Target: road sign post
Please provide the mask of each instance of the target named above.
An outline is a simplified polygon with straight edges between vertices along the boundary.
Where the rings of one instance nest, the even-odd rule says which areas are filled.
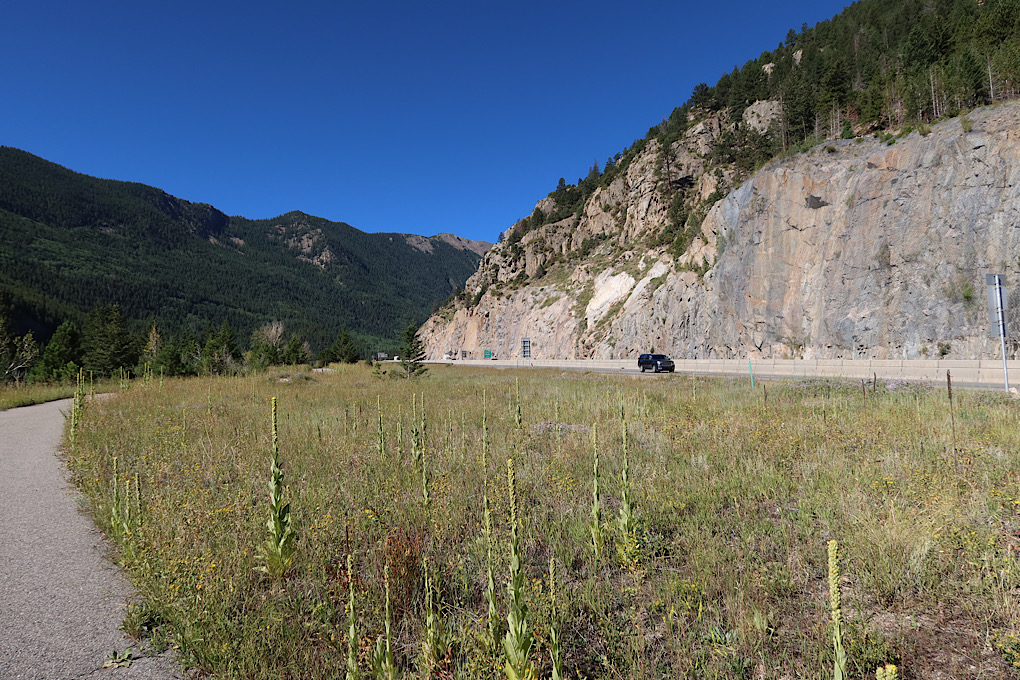
[[[1009,392],[1008,369],[1005,342],[1006,332],[1005,313],[1008,303],[1004,288],[1004,276],[1000,274],[987,274],[986,279],[990,322],[994,335],[999,335],[1003,366],[1005,391]]]

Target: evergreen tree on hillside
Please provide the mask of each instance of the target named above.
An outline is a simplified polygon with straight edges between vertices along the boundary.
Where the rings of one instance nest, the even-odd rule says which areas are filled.
[[[202,354],[203,369],[206,373],[219,374],[233,371],[237,369],[241,356],[236,341],[236,335],[228,320],[224,320],[220,330],[209,338],[204,347]]]
[[[147,360],[153,373],[168,376],[194,375],[198,373],[198,357],[199,351],[197,342],[192,337],[185,337],[173,342],[163,342],[152,357]]]
[[[346,326],[343,326],[340,331],[335,342],[320,354],[320,360],[323,364],[336,363],[343,363],[352,364],[358,361],[359,352]]]
[[[424,345],[418,337],[418,326],[412,322],[404,331],[404,344],[400,347],[401,366],[408,379],[425,375],[429,369],[423,363],[426,355]]]
[[[100,378],[110,377],[122,368],[131,370],[137,363],[139,354],[137,340],[126,327],[118,305],[96,306],[88,315],[82,334],[83,368]]]
[[[284,349],[281,357],[284,364],[291,365],[295,365],[304,364],[309,362],[309,353],[305,343],[298,335],[292,335]]]
[[[41,359],[32,369],[31,379],[41,381],[69,381],[74,379],[82,362],[81,347],[81,335],[77,325],[67,320],[59,326],[43,351]]]

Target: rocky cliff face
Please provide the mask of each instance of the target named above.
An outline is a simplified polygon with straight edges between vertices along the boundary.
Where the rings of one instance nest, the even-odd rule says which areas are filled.
[[[981,110],[895,139],[863,138],[830,142],[772,162],[717,201],[720,191],[739,182],[739,171],[708,159],[725,132],[740,126],[718,118],[702,120],[666,150],[651,142],[612,183],[594,191],[580,214],[529,231],[512,245],[509,237],[487,253],[459,303],[440,310],[422,329],[431,358],[462,349],[479,358],[486,348],[501,357],[519,356],[521,337],[530,337],[535,358],[626,358],[651,349],[686,358],[793,357],[818,358],[974,358],[999,356],[999,343],[989,335],[985,296],[985,274],[1001,272],[1015,289],[1020,278],[1020,108],[1014,104]],[[687,220],[693,232],[679,242],[662,243],[677,187],[683,188],[689,208],[708,210]],[[774,109],[764,104],[740,124],[760,131]],[[548,216],[555,206],[546,198],[537,207]]]

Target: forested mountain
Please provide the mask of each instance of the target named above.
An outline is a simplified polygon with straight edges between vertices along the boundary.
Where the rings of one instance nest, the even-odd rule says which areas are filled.
[[[660,153],[659,177],[665,181],[660,192],[674,204],[663,238],[688,242],[693,222],[702,219],[709,204],[776,155],[809,147],[821,141],[927,124],[979,105],[1016,98],[1020,84],[1020,0],[859,0],[831,19],[790,31],[777,47],[722,75],[715,85],[697,84],[689,98],[628,148],[608,158],[603,168],[597,164],[574,185],[561,180],[549,197],[556,203],[545,215],[536,212],[507,232],[509,236],[574,215],[579,218],[585,202],[598,187],[608,187],[653,140],[660,150],[673,148],[688,132],[709,119],[720,129],[707,131],[711,138],[697,149],[720,180],[717,191],[692,201],[689,178],[676,175],[669,153]]]
[[[13,309],[15,328],[34,331],[36,339],[45,339],[63,320],[81,321],[93,307],[117,304],[127,321],[142,331],[155,320],[164,336],[200,335],[228,321],[242,339],[267,322],[278,321],[319,349],[329,345],[343,326],[365,341],[394,345],[408,322],[420,322],[468,278],[488,245],[443,235],[427,238],[404,234],[367,234],[345,224],[293,212],[265,221],[228,216],[206,204],[194,204],[141,184],[99,179],[79,174],[14,148],[0,147],[0,293]]]
[[[684,125],[690,111],[699,108],[718,111],[727,108],[736,115],[757,100],[770,100],[781,103],[781,112],[773,133],[776,145],[787,146],[809,137],[835,137],[847,132],[898,126],[910,121],[930,121],[993,100],[1015,96],[1020,76],[1020,2],[1016,0],[859,0],[832,19],[810,27],[805,24],[799,33],[791,29],[781,45],[721,77],[714,86],[698,85],[689,100],[651,133],[668,134]]]

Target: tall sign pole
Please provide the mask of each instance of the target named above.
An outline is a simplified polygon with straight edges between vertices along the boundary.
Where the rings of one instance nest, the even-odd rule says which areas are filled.
[[[999,336],[1002,355],[1005,391],[1009,391],[1008,371],[1005,341],[1006,334],[1005,313],[1007,305],[1004,290],[1004,277],[1000,274],[988,274],[985,279],[988,290],[989,313],[994,323],[995,333]]]

